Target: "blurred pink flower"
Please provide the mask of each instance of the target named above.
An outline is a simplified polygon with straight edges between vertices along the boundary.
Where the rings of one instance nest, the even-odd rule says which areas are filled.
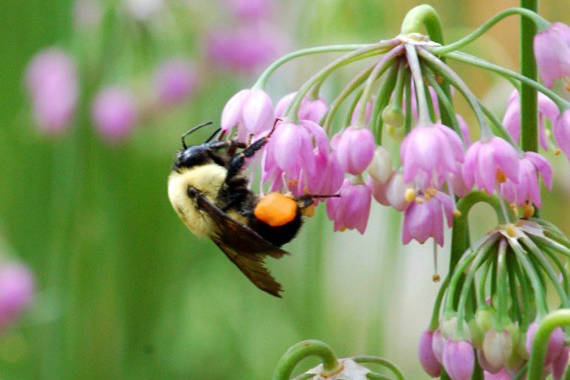
[[[184,59],[172,59],[165,62],[158,67],[155,73],[154,83],[157,100],[160,105],[175,105],[181,103],[193,94],[197,86],[198,80],[198,75],[195,70],[194,66],[191,61]]]
[[[433,331],[426,330],[421,334],[418,350],[419,359],[422,366],[425,372],[431,377],[439,377],[441,373],[441,363],[437,359],[434,354],[432,346],[433,336]]]
[[[44,131],[50,133],[57,133],[62,131],[71,123],[76,106],[78,95],[78,82],[76,66],[72,58],[62,50],[55,48],[48,48],[37,53],[29,64],[26,71],[26,83],[33,105],[35,119],[39,127]]]
[[[310,120],[316,123],[320,123],[320,121],[327,111],[328,106],[326,102],[323,98],[316,99],[312,99],[306,96],[305,96],[301,103],[298,113],[299,120]],[[297,93],[293,92],[280,99],[275,108],[275,117],[282,117]]]
[[[340,190],[340,197],[327,199],[327,213],[330,219],[334,221],[334,231],[343,231],[346,229],[356,229],[362,234],[365,232],[370,212],[371,200],[371,190],[366,184],[353,184],[349,179],[345,179]]]
[[[254,25],[248,25],[235,29],[227,30],[221,29],[217,29],[211,32],[206,41],[208,56],[214,65],[223,68],[227,68],[238,71],[249,73],[267,64],[279,54],[283,49],[283,39],[272,29],[264,26]]]
[[[414,202],[405,210],[402,233],[402,238],[403,244],[408,244],[413,238],[420,243],[424,243],[431,236],[438,245],[443,246],[444,242],[444,212],[450,228],[453,223],[453,204],[451,199],[448,195],[430,188],[424,197],[417,196]]]
[[[18,263],[2,263],[0,266],[0,332],[10,323],[17,319],[21,312],[31,304],[34,292],[34,282],[32,274],[27,267]]]
[[[565,81],[570,80],[570,27],[563,23],[557,22],[551,24],[547,29],[537,33],[534,39],[534,51],[539,72],[546,86],[551,87],[556,79],[564,78]]]
[[[568,366],[570,347],[565,346],[561,351],[557,358],[554,359],[552,366],[552,372],[554,380],[561,380]]]
[[[556,143],[559,147],[565,154],[568,160],[570,161],[570,110],[566,110],[561,114],[559,115],[553,127],[553,133],[554,139]]]
[[[546,136],[545,118],[549,119],[553,124],[558,117],[559,113],[558,107],[552,100],[542,93],[538,92],[539,140],[541,147],[546,150],[548,149],[548,144]],[[519,143],[520,137],[520,101],[518,91],[514,90],[511,96],[502,122],[504,126],[515,141]]]
[[[228,5],[233,14],[238,17],[247,22],[255,21],[263,19],[269,16],[272,10],[273,5],[271,0],[227,0]]]
[[[137,119],[137,107],[131,93],[126,89],[116,86],[105,88],[98,93],[92,105],[92,115],[93,121],[99,133],[106,139],[110,141],[117,141],[125,138],[134,127]]]
[[[273,105],[271,98],[262,89],[242,89],[230,98],[224,107],[221,117],[221,127],[224,132],[228,134],[232,132],[233,128],[237,126],[237,139],[241,141],[246,141],[250,135],[257,135],[272,128],[275,119]]]
[[[549,365],[563,352],[564,346],[564,334],[563,330],[558,326],[552,333],[548,342],[547,350],[545,360],[545,365]],[[529,326],[527,331],[526,340],[526,349],[529,354],[531,353],[532,345],[538,326],[538,322],[532,322]]]

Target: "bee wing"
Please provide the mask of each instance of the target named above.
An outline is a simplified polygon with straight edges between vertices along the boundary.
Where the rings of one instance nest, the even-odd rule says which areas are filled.
[[[268,270],[264,265],[264,257],[268,255],[275,258],[280,258],[287,252],[267,241],[252,229],[238,222],[226,214],[201,193],[196,196],[198,208],[206,212],[211,218],[215,224],[217,231],[210,237],[227,256],[258,288],[280,298],[281,286],[272,276]]]

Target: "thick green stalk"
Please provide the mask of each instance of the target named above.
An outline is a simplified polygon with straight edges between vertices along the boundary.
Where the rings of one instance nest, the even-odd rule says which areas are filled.
[[[553,312],[544,317],[537,328],[532,347],[529,361],[528,380],[541,380],[543,377],[544,362],[548,345],[549,339],[553,331],[559,326],[570,325],[570,309],[562,309]]]
[[[520,102],[521,142],[521,148],[525,151],[537,151],[538,145],[538,116],[537,89],[522,82],[520,94]],[[537,79],[537,69],[533,49],[533,42],[537,29],[535,23],[525,17],[521,17],[521,23],[520,46],[521,74],[530,79],[536,81]],[[520,0],[521,7],[537,13],[538,5],[538,0]]]
[[[288,349],[286,353],[282,356],[277,365],[272,378],[274,380],[289,380],[294,369],[300,361],[309,356],[317,356],[321,359],[323,366],[323,370],[327,372],[333,372],[339,369],[340,365],[332,348],[323,342],[315,340],[305,340],[294,345]]]
[[[541,29],[547,28],[550,23],[534,12],[521,8],[507,8],[500,12],[487,21],[471,33],[457,41],[450,44],[434,48],[433,52],[438,55],[444,55],[448,53],[462,48],[478,38],[503,19],[511,15],[522,15],[521,19],[526,17],[528,21],[533,23]]]

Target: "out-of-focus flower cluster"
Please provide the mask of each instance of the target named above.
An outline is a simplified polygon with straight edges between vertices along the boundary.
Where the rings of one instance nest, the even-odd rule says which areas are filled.
[[[73,9],[74,24],[78,32],[73,34],[78,40],[76,45],[83,48],[71,50],[54,47],[43,48],[31,59],[25,74],[25,82],[31,102],[35,122],[41,131],[50,134],[62,134],[75,122],[84,123],[83,115],[88,115],[97,132],[108,142],[121,141],[128,137],[134,128],[174,107],[184,105],[202,85],[200,78],[207,74],[211,76],[211,67],[230,68],[243,73],[250,73],[274,58],[284,45],[279,31],[271,26],[276,4],[271,0],[242,1],[238,0],[221,0],[214,5],[216,13],[224,19],[223,25],[233,25],[226,30],[215,25],[209,25],[195,31],[197,51],[189,51],[187,46],[181,45],[176,53],[163,53],[160,44],[151,44],[157,58],[143,61],[144,68],[138,67],[130,74],[121,67],[112,64],[120,59],[105,55],[113,39],[122,40],[129,45],[141,36],[135,34],[138,27],[119,29],[124,25],[139,23],[151,33],[151,39],[161,39],[161,33],[171,33],[174,26],[165,21],[172,18],[172,13],[177,12],[176,18],[187,17],[191,24],[192,5],[167,6],[163,0],[123,1],[116,7],[104,10],[102,3],[96,0],[77,0]],[[209,57],[208,65],[199,65],[193,56]],[[134,54],[129,51],[115,51],[120,55]],[[183,29],[178,34],[185,34],[189,30]],[[92,40],[103,39],[99,45]],[[97,56],[97,51],[102,51],[101,56]],[[140,71],[145,73],[142,80]]]

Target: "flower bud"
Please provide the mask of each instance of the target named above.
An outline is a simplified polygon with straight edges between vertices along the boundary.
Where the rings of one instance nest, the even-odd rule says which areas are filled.
[[[392,161],[390,153],[382,146],[379,146],[375,149],[373,158],[370,164],[367,169],[367,173],[374,179],[382,184],[386,184],[391,177],[394,170],[392,166]]]
[[[251,134],[255,135],[272,128],[274,121],[274,112],[272,102],[270,98],[263,90],[257,89],[245,89],[241,90],[230,98],[224,107],[221,118],[221,127],[224,132],[230,133],[234,127],[237,127],[238,133],[238,140],[245,141]]]
[[[482,332],[475,318],[472,318],[468,323],[469,328],[471,337],[471,342],[474,348],[478,350],[482,348],[483,340],[485,334]]]
[[[120,87],[107,87],[97,94],[92,106],[92,115],[93,121],[99,133],[108,140],[113,141],[123,139],[131,130],[135,125],[137,117],[137,111],[135,102],[130,92]]]
[[[505,330],[501,331],[489,330],[485,335],[483,342],[483,353],[487,362],[490,367],[490,372],[496,373],[506,365],[507,361],[511,355],[513,350],[513,342],[510,333]]]
[[[387,125],[394,126],[392,127],[398,128],[402,127],[404,123],[404,116],[401,109],[392,106],[388,106],[383,110],[382,115],[383,122]]]
[[[512,380],[512,378],[510,374],[504,369],[503,369],[495,374],[487,371],[484,372],[484,380]]]
[[[447,340],[444,347],[443,354],[443,364],[447,373],[452,380],[470,380],[472,376],[474,369],[475,360],[473,348],[469,341],[462,340],[462,341]]]
[[[405,128],[401,127],[398,127],[390,125],[386,125],[386,129],[389,135],[396,141],[401,141],[405,138],[406,134]]]
[[[387,198],[387,183],[385,184],[380,183],[370,176],[367,178],[366,183],[371,190],[374,198],[377,202],[381,204],[387,206],[391,206]]]
[[[432,377],[436,377],[440,376],[441,372],[441,365],[435,356],[433,350],[432,346],[433,340],[433,331],[424,331],[421,336],[420,339],[418,351],[419,359],[422,366],[426,373]]]
[[[336,155],[339,163],[345,172],[356,175],[362,173],[368,166],[372,160],[374,153],[375,144],[374,137],[369,129],[350,126],[343,131],[338,137]]]
[[[460,340],[460,337],[457,336],[457,331],[458,329],[457,324],[458,324],[457,317],[452,317],[445,320],[441,323],[441,329],[443,336],[447,339],[456,340]],[[464,338],[469,341],[471,340],[469,329],[467,322],[463,319],[463,328]]]
[[[446,340],[443,336],[441,332],[442,331],[438,329],[433,333],[432,342],[432,350],[436,359],[441,365],[443,362],[443,351],[445,344]]]
[[[562,329],[558,326],[552,333],[548,342],[548,346],[545,361],[545,365],[548,365],[552,363],[554,359],[558,357],[563,349],[564,341],[564,333]],[[538,327],[538,322],[534,322],[529,325],[527,333],[526,342],[526,347],[529,354],[530,355],[535,334]]]
[[[476,322],[479,329],[483,335],[490,330],[495,322],[496,317],[495,316],[495,311],[489,307],[485,307],[476,311],[474,319]]]

